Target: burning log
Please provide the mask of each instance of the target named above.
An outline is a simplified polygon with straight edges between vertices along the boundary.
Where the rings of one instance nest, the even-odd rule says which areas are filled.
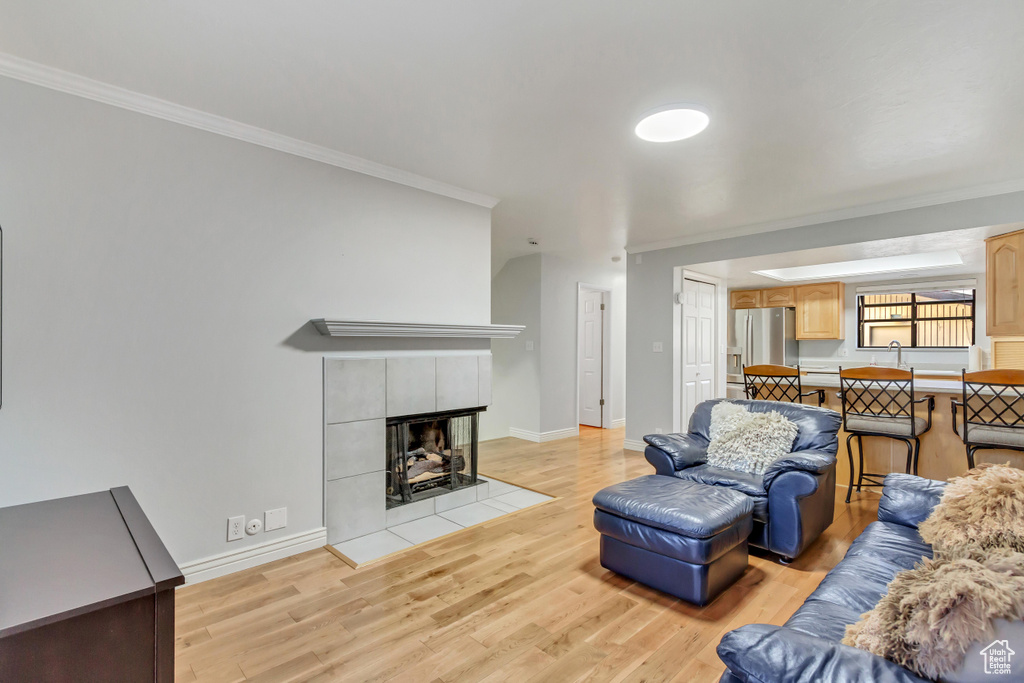
[[[446,455],[428,454],[419,458],[410,453],[407,468],[409,482],[413,483],[416,478],[425,473],[442,473],[451,471],[451,469],[460,470],[465,467],[465,459],[459,454],[452,456],[449,450]]]
[[[412,484],[417,483],[431,479],[442,478],[446,475],[438,472],[425,472],[421,474],[409,479],[409,483]]]
[[[423,459],[424,460],[416,460],[412,465],[408,467],[408,477],[410,482],[414,481],[421,475],[425,473],[436,473],[440,476],[444,469],[444,465],[435,461]]]

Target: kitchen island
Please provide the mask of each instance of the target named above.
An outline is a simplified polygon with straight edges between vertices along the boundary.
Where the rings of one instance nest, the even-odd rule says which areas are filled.
[[[931,395],[935,397],[932,428],[922,436],[918,472],[921,477],[943,480],[963,474],[967,469],[966,451],[963,442],[952,429],[951,400],[962,400],[962,385],[958,373],[934,371],[914,375],[915,398]],[[864,466],[868,473],[905,472],[907,449],[901,441],[880,437],[864,437]],[[813,371],[802,373],[803,390],[824,389],[826,398],[825,407],[841,412],[838,371]],[[1009,463],[1015,467],[1024,468],[1024,453],[1011,450],[986,450],[976,452],[976,463],[988,462]],[[849,461],[846,448],[846,432],[840,428],[837,474],[837,485],[844,488],[849,480]],[[922,403],[915,407],[917,417],[927,417],[926,404]],[[854,451],[854,465],[859,468],[856,438],[851,445]],[[880,492],[880,488],[863,490]],[[855,479],[859,469],[854,472]]]

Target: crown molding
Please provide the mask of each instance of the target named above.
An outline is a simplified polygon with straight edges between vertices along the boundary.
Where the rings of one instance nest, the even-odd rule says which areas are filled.
[[[220,116],[133,91],[24,59],[5,53],[0,53],[0,75],[13,79],[230,138],[429,192],[491,209],[499,202],[498,198],[461,188],[406,171]]]
[[[323,336],[344,337],[404,337],[427,338],[514,338],[526,327],[519,325],[467,325],[389,322],[381,321],[335,320],[321,318],[310,321]]]
[[[653,251],[733,238],[744,237],[788,229],[865,217],[962,201],[983,198],[1024,191],[1024,179],[1003,182],[870,204],[780,220],[701,232],[693,235],[652,242],[626,246],[626,253],[631,254]]]

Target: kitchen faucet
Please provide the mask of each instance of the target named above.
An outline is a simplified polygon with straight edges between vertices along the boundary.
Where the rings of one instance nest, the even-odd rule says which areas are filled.
[[[891,351],[894,345],[896,346],[898,355],[897,360],[897,369],[904,369],[904,365],[902,361],[902,347],[901,343],[897,340],[892,340],[888,346],[888,350]]]

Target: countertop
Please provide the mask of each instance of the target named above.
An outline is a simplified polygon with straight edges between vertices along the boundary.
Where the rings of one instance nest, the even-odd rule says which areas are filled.
[[[945,376],[959,378],[962,371],[961,369],[941,369],[913,368],[916,375],[938,376],[945,377]],[[818,375],[839,375],[839,367],[832,367],[809,365],[801,365],[800,368],[803,373],[807,375],[813,374]],[[878,364],[878,367],[896,367],[893,365],[888,364],[886,365]],[[855,366],[851,364],[851,367],[860,367],[860,364]]]
[[[916,391],[929,391],[945,393],[951,393],[959,395],[962,393],[962,381],[958,379],[945,380],[939,379],[915,378],[914,387]],[[838,372],[826,373],[808,372],[802,379],[802,383],[805,388],[839,388],[840,384]],[[938,373],[928,372],[929,375]]]
[[[963,368],[952,368],[948,366],[937,366],[933,364],[911,364],[905,369],[912,369],[915,375],[914,386],[916,390],[960,394],[962,390],[962,384],[961,375]],[[803,375],[802,383],[807,386],[835,388],[840,387],[839,378],[839,368],[841,364],[828,365],[817,362],[799,366]],[[896,368],[895,363],[878,363],[876,367],[889,368]],[[864,362],[850,362],[849,367],[864,367]]]
[[[916,390],[956,394],[962,394],[962,383],[961,379],[962,367],[953,367],[949,365],[929,364],[912,364],[909,368],[914,370],[915,378],[914,385]],[[815,362],[799,365],[802,375],[802,383],[805,387],[820,388],[839,388],[839,366],[844,365],[851,367],[862,367],[866,365],[863,361],[848,360],[847,364],[822,362],[815,359]],[[743,384],[743,375],[727,375],[727,383]],[[896,363],[878,363],[876,367],[894,368]]]

